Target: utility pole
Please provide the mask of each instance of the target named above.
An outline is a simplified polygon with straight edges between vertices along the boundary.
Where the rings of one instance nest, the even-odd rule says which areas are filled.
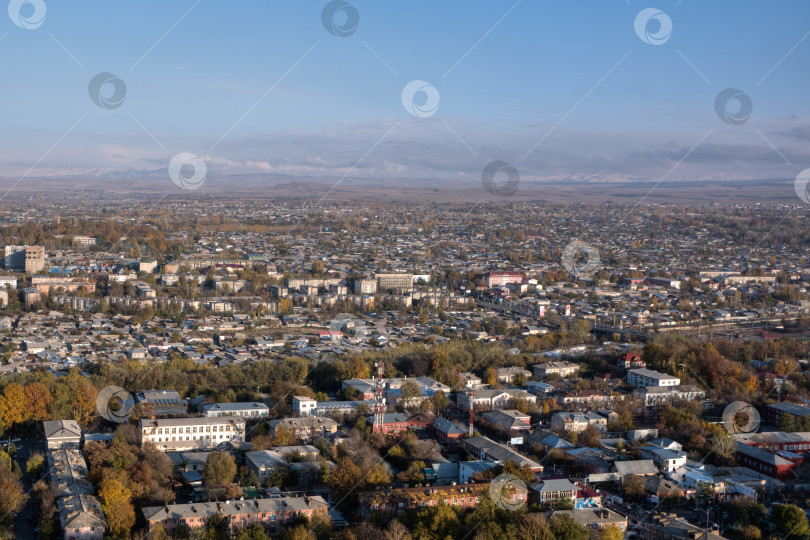
[[[385,405],[385,399],[383,396],[383,379],[384,363],[381,361],[374,364],[376,365],[378,377],[375,382],[375,409],[374,420],[372,428],[372,432],[377,433],[382,433],[383,429]]]

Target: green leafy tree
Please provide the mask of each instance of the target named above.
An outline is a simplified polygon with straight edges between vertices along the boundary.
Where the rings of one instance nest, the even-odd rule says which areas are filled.
[[[233,456],[225,452],[214,451],[210,454],[206,460],[202,473],[203,480],[206,487],[221,487],[232,482],[237,472],[237,468]]]
[[[585,527],[577,523],[573,518],[566,514],[560,514],[558,513],[553,515],[549,522],[550,527],[556,540],[589,540],[589,532]]]
[[[775,524],[780,538],[801,538],[808,533],[808,518],[804,511],[798,506],[791,504],[779,504],[772,507],[771,513],[772,520]]]

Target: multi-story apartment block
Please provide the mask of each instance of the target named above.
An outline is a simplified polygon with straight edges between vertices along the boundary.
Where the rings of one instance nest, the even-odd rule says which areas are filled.
[[[59,519],[65,540],[71,539],[80,540],[101,540],[107,528],[107,524],[101,504],[95,496],[83,494],[65,496],[57,499],[57,508],[59,512]]]
[[[147,442],[153,443],[158,449],[166,451],[185,451],[195,449],[212,449],[228,442],[244,442],[245,434],[245,419],[238,416],[228,416],[230,417],[212,418],[207,417],[189,418],[144,419],[139,422],[142,443]]]
[[[255,523],[273,527],[291,522],[301,517],[310,518],[318,512],[328,513],[329,504],[320,496],[307,496],[303,497],[283,497],[232,501],[167,505],[142,508],[150,532],[159,526],[170,535],[182,523],[191,529],[204,526],[210,518],[216,515],[222,516],[227,524],[228,530],[235,532]]]
[[[681,400],[686,401],[691,401],[705,398],[705,392],[693,385],[677,385],[675,386],[651,386],[635,389],[633,393],[635,397],[642,400],[646,406],[655,406],[662,405]]]
[[[35,273],[43,269],[45,265],[45,252],[43,246],[27,246],[7,245],[5,248],[5,269],[20,272]]]
[[[379,273],[375,275],[378,291],[384,291],[394,289],[400,289],[409,290],[413,288],[413,274],[407,273]]]
[[[138,272],[153,273],[157,267],[157,261],[151,258],[147,258],[142,260],[138,262]]]
[[[524,276],[519,272],[498,271],[496,272],[490,272],[487,276],[487,287],[490,288],[498,287],[510,284],[523,282]]]
[[[41,293],[49,293],[53,290],[60,289],[60,288],[66,292],[74,292],[81,289],[88,293],[93,293],[96,287],[95,282],[88,279],[80,278],[72,278],[60,276],[32,276],[32,287],[36,288]]]
[[[63,306],[68,306],[75,311],[90,311],[95,309],[99,306],[100,302],[98,299],[94,298],[78,297],[63,295],[58,295],[51,298],[55,301],[55,302]]]
[[[328,290],[328,287],[332,285],[339,285],[343,283],[343,278],[293,278],[291,279],[287,279],[286,284],[288,288],[299,290],[303,286],[314,287],[320,289],[324,289]]]
[[[6,245],[4,249],[4,265],[5,269],[13,271],[23,271],[25,266],[25,251],[27,246],[10,245]]]
[[[31,246],[26,248],[25,253],[24,272],[31,274],[41,271],[45,266],[45,251],[43,246]]]
[[[415,509],[438,506],[439,502],[443,501],[449,506],[456,506],[464,508],[474,508],[480,501],[482,496],[488,492],[490,484],[484,483],[480,484],[463,484],[452,486],[432,486],[428,488],[400,488],[377,491],[365,492],[360,495],[360,512],[364,515],[369,515],[378,511],[383,517],[391,517],[411,509]],[[525,493],[516,493],[517,497],[524,497]],[[520,505],[520,500],[515,502]]]
[[[629,384],[638,388],[649,387],[673,386],[680,385],[680,378],[672,376],[652,370],[643,368],[629,370],[626,377]]]

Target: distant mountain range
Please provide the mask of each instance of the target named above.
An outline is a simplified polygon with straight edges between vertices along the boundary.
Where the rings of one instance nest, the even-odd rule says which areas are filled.
[[[793,179],[659,181],[646,179],[630,181],[595,176],[586,178],[566,178],[543,180],[521,179],[513,196],[503,196],[488,192],[481,181],[467,180],[444,180],[417,178],[390,179],[303,177],[293,177],[275,174],[245,174],[221,176],[210,174],[198,190],[183,190],[173,183],[165,170],[118,172],[95,171],[79,175],[24,178],[0,177],[0,193],[11,199],[14,194],[81,191],[86,192],[115,193],[149,196],[156,195],[175,197],[234,196],[248,196],[257,198],[351,200],[465,202],[554,201],[569,203],[610,201],[634,204],[639,201],[649,202],[718,203],[741,202],[781,203],[796,204],[801,203],[795,192]]]

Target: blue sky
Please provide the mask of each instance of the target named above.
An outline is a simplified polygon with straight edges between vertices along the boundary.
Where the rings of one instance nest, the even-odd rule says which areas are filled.
[[[358,29],[348,37],[336,37],[325,30],[320,17],[328,2],[179,0],[126,2],[43,0],[48,12],[38,29],[21,29],[5,16],[0,22],[2,74],[0,174],[14,177],[36,165],[30,176],[166,169],[171,155],[187,151],[204,157],[212,174],[267,172],[281,175],[338,178],[345,175],[386,178],[475,178],[487,162],[498,158],[515,164],[525,179],[674,179],[791,177],[810,164],[807,86],[810,78],[810,3],[799,1],[770,2],[670,0],[648,4],[634,0],[562,1],[351,2],[359,15]],[[401,90],[413,79],[429,82],[441,95],[437,111],[430,117],[413,117],[401,104]],[[110,111],[96,106],[88,97],[88,83],[99,72],[113,73],[126,82],[124,105]],[[715,96],[729,86],[744,91],[753,103],[752,117],[739,126],[722,122],[714,111]],[[653,6],[671,18],[673,32],[664,45],[649,45],[637,37],[633,24],[638,12]],[[34,6],[23,5],[23,16],[30,16]]]

